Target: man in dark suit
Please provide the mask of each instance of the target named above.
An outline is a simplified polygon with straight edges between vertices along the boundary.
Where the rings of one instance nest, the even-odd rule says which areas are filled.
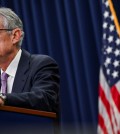
[[[0,61],[1,77],[0,102],[0,106],[4,105],[8,105],[12,106],[29,108],[34,109],[38,109],[46,111],[51,111],[56,112],[58,111],[59,99],[59,73],[58,66],[54,60],[50,57],[45,55],[32,55],[26,51],[21,49],[21,47],[22,41],[24,36],[23,25],[20,19],[11,9],[7,8],[0,8]]]

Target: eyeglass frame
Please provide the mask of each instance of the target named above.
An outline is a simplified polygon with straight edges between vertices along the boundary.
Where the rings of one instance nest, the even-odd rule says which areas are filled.
[[[0,29],[1,30],[12,31],[14,29]]]
[[[3,30],[10,32],[8,31],[12,31],[17,28],[18,28],[17,26],[16,28],[10,29],[0,29],[0,31],[5,31]]]
[[[11,29],[0,29],[1,30],[11,31],[17,28],[18,27]]]

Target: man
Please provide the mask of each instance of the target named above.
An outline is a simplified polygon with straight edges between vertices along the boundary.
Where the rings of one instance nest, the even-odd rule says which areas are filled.
[[[20,19],[11,9],[7,8],[0,8],[0,58],[1,80],[1,85],[0,106],[7,105],[19,107],[22,107],[34,109],[38,109],[46,111],[50,111],[57,112],[58,108],[59,80],[59,74],[58,67],[56,63],[53,59],[48,56],[42,55],[32,55],[26,51],[21,49],[21,47],[22,41],[24,36],[23,25]]]

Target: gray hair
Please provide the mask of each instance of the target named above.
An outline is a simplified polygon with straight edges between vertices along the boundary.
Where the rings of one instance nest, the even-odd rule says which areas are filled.
[[[19,28],[22,30],[22,35],[18,44],[19,47],[21,47],[22,43],[24,37],[23,24],[21,20],[15,13],[16,12],[13,12],[10,8],[0,7],[0,17],[3,17],[3,24],[4,28],[8,29],[12,29]]]

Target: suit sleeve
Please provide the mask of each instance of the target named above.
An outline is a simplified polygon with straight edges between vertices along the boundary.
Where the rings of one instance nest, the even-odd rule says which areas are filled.
[[[31,82],[29,83],[31,86],[29,90],[29,92],[15,93],[8,94],[6,95],[7,97],[5,101],[5,105],[7,105],[19,107],[23,107],[27,108],[36,109],[47,111],[51,111],[56,112],[58,111],[59,97],[59,73],[58,66],[54,60],[47,56],[39,66],[39,62],[35,65],[37,69],[34,70],[31,78]],[[32,66],[34,66],[34,62],[33,61]]]

